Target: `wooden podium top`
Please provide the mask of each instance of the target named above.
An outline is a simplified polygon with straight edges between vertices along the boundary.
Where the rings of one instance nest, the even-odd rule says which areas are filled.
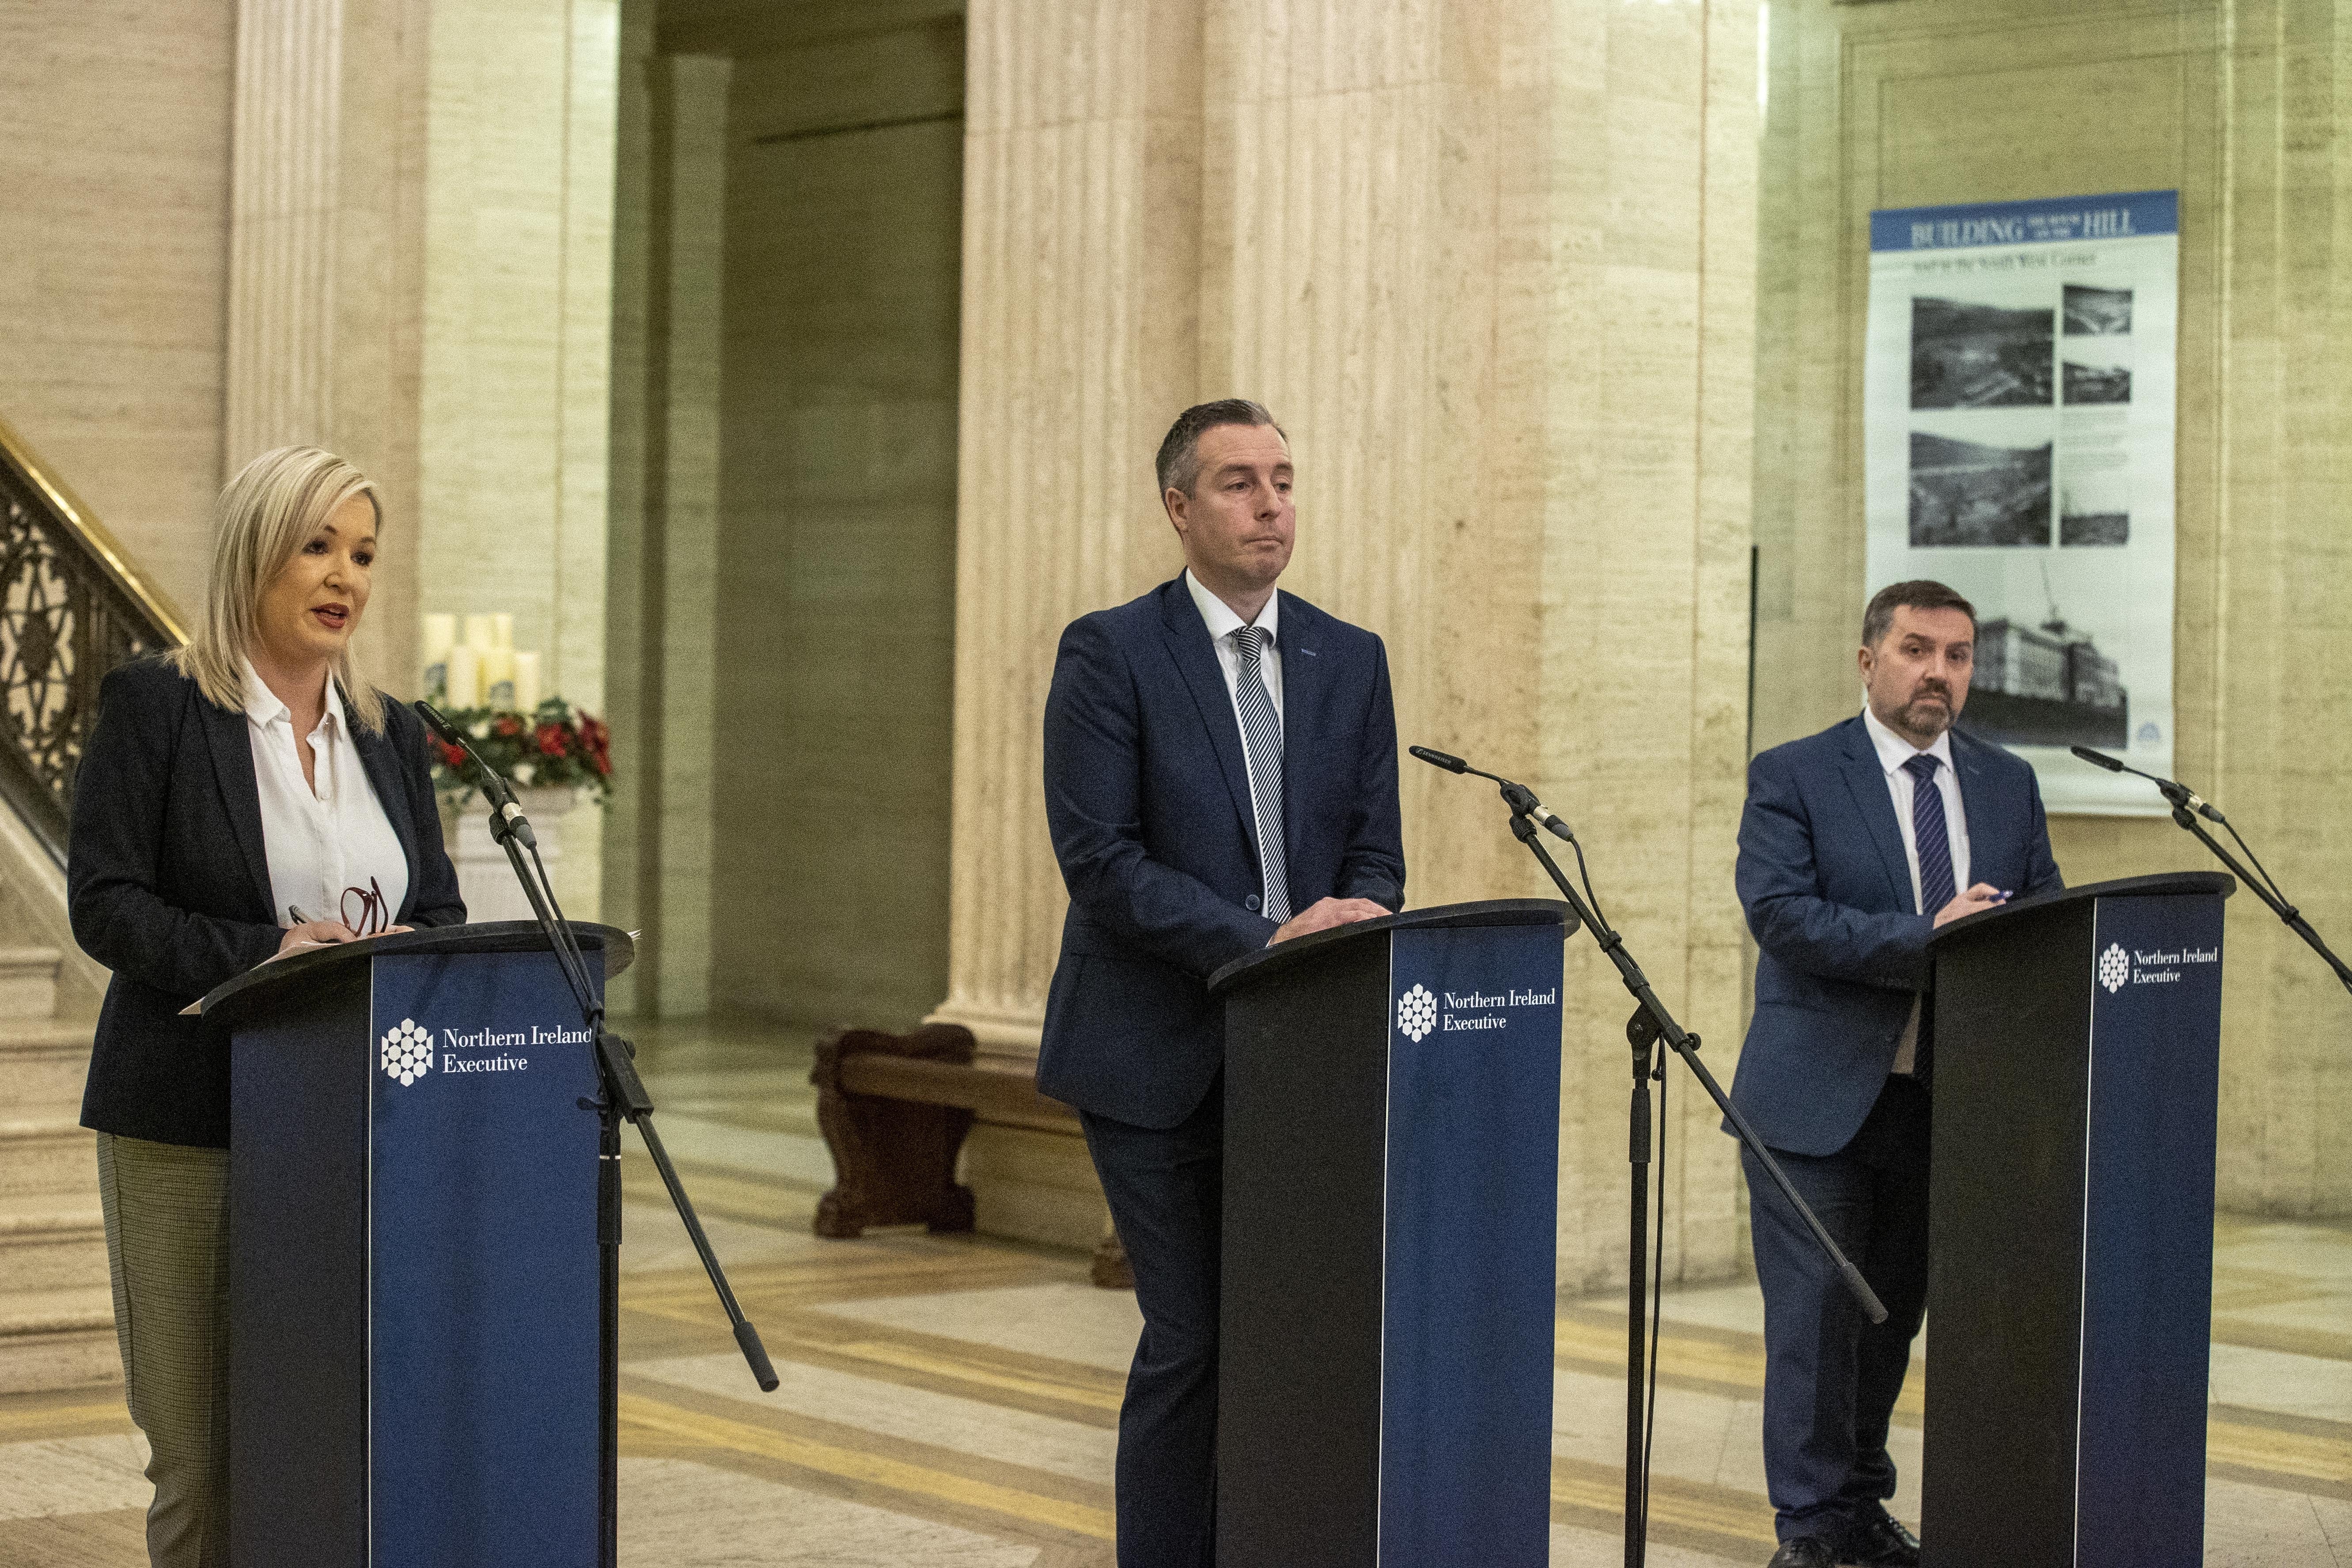
[[[2221,871],[2189,871],[2154,874],[2070,887],[2019,900],[1956,920],[1936,930],[1928,939],[1931,947],[1964,933],[1978,931],[1992,922],[2021,917],[2030,911],[2085,900],[2112,898],[2192,895],[2230,896],[2237,887],[2236,878]]]
[[[1573,929],[1572,910],[1565,901],[1547,900],[1497,900],[1434,906],[1344,925],[1303,936],[1244,955],[1221,967],[1209,978],[1208,988],[1213,995],[1229,994],[1233,990],[1288,970],[1334,944],[1403,929],[1557,924],[1563,926],[1563,937]]]
[[[551,952],[550,944],[536,921],[514,921],[427,928],[328,945],[256,966],[216,987],[198,1003],[195,1011],[232,1026],[296,985],[318,984],[331,977],[324,972],[388,954],[502,953]],[[634,959],[634,939],[629,932],[601,924],[572,922],[583,952],[602,951],[605,955],[605,980],[627,968]]]

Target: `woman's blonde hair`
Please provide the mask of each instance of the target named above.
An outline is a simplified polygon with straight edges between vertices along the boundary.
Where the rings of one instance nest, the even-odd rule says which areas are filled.
[[[225,710],[242,711],[246,701],[242,663],[257,637],[257,612],[263,592],[335,510],[354,496],[367,495],[381,524],[381,506],[373,482],[343,458],[316,447],[283,447],[254,458],[225,486],[216,504],[206,610],[190,643],[167,656],[175,668],[196,682],[205,698]],[[354,722],[373,733],[381,733],[385,721],[382,695],[362,676],[348,643],[331,668]]]

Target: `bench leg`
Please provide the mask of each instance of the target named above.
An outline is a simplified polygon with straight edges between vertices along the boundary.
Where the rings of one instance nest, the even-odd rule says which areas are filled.
[[[816,1235],[852,1239],[870,1226],[922,1224],[934,1233],[970,1232],[975,1225],[973,1193],[955,1181],[958,1158],[974,1117],[970,1110],[903,1101],[848,1092],[840,1086],[842,1058],[862,1052],[970,1061],[972,1047],[968,1031],[933,1027],[903,1037],[866,1030],[841,1030],[819,1041],[811,1081],[818,1088],[817,1120],[835,1165],[836,1184],[820,1201],[813,1225]]]

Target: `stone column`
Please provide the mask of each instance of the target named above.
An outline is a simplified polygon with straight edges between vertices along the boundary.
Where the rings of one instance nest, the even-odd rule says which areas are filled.
[[[1129,599],[1181,564],[1158,506],[1150,459],[1168,424],[1197,394],[1200,103],[1198,0],[980,0],[969,14],[959,452],[958,552],[950,993],[933,1017],[971,1026],[988,1057],[1024,1069],[1034,1060],[1066,898],[1045,833],[1041,719],[1059,631],[1080,614]],[[982,1123],[967,1145],[966,1169],[986,1230],[1070,1245],[1092,1246],[1107,1219],[1081,1141],[1065,1132]]]
[[[377,482],[386,508],[384,547],[358,650],[373,679],[398,693],[413,689],[421,541],[418,481],[418,345],[422,305],[425,51],[429,0],[244,0],[239,4],[232,136],[227,330],[224,387],[223,479],[265,449],[295,442],[322,445],[344,454]]]
[[[1038,726],[1055,633],[1073,614],[1126,598],[1177,566],[1143,467],[1171,413],[1199,395],[1255,395],[1286,422],[1300,467],[1300,549],[1284,584],[1387,639],[1403,737],[1473,754],[1532,784],[1585,835],[1608,910],[1727,1079],[1741,1015],[1739,925],[1729,879],[1744,736],[1755,23],[1753,4],[1536,10],[1490,0],[1421,5],[1212,0],[1153,15],[1168,38],[1199,38],[1197,118],[1171,100],[1172,69],[1130,86],[1111,68],[1139,58],[1051,7],[974,8],[968,214],[952,994],[940,1015],[971,1024],[1002,1052],[1034,1040],[1063,905],[1038,803]],[[1562,1285],[1598,1285],[1621,1268],[1627,998],[1583,938],[1571,949],[1563,1100]],[[1548,892],[1490,793],[1407,762],[1402,783],[1412,903]],[[1725,1274],[1738,1263],[1734,1162],[1684,1080],[1671,1155],[1670,1272]],[[1198,250],[1134,245],[1146,195],[1172,203],[1198,168]],[[1097,100],[1119,110],[1167,101],[1163,160],[1085,110]],[[1192,314],[1192,362],[1140,353],[1129,322]],[[1140,42],[1139,12],[1113,37]]]
[[[1044,827],[1040,722],[1058,633],[1078,615],[1130,598],[1181,565],[1157,503],[1150,462],[1167,424],[1195,397],[1200,102],[1198,0],[980,0],[969,14],[959,461],[956,713],[950,994],[934,1016],[971,1026],[988,1051],[1033,1058],[1065,900]]]
[[[1210,6],[1203,330],[1204,381],[1260,395],[1287,422],[1301,467],[1301,547],[1284,584],[1383,635],[1396,672],[1400,733],[1528,781],[1586,839],[1603,906],[1679,1020],[1713,1040],[1712,1063],[1727,1082],[1742,1017],[1741,929],[1730,878],[1744,758],[1755,123],[1755,6],[1527,7],[1473,0],[1426,7],[1228,0]],[[1588,937],[1570,942],[1564,1036],[1560,1244],[1563,1289],[1622,1277],[1627,995]],[[1412,902],[1553,893],[1487,791],[1406,761],[1402,784]],[[1738,1261],[1738,1184],[1732,1148],[1679,1064],[1669,1150],[1668,1272],[1698,1278],[1729,1272]]]

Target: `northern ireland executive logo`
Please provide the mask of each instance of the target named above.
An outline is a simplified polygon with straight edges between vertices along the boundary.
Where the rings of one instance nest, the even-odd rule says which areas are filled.
[[[1397,1013],[1397,1028],[1412,1043],[1417,1044],[1435,1027],[1438,1005],[1435,996],[1423,985],[1417,984],[1399,998]]]
[[[2113,943],[2101,953],[2098,961],[2097,980],[2110,994],[2118,993],[2130,978],[2130,957],[2119,943]]]
[[[430,1029],[406,1018],[383,1037],[381,1060],[383,1072],[404,1086],[410,1085],[431,1069],[433,1058],[433,1042]]]

